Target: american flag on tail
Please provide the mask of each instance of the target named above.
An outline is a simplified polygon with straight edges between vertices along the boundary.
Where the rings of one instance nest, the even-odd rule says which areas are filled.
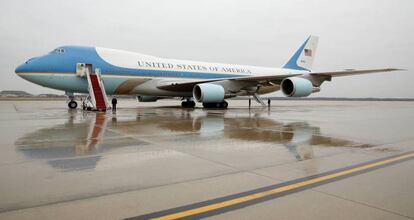
[[[310,49],[304,49],[304,55],[307,56],[312,56],[312,50]]]

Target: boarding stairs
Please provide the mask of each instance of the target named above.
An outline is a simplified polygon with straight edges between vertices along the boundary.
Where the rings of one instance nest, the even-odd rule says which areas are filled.
[[[110,107],[105,90],[104,85],[101,79],[100,69],[98,68],[95,69],[95,72],[92,71],[92,65],[86,64],[78,64],[77,70],[78,69],[82,69],[78,72],[80,72],[79,76],[81,77],[85,77],[86,76],[88,83],[88,89],[92,104],[92,110],[99,111],[105,111],[109,109],[110,109]]]
[[[255,93],[254,92],[253,97],[255,100],[257,102],[263,106],[264,107],[266,107],[266,105],[263,100],[259,95],[260,94]]]

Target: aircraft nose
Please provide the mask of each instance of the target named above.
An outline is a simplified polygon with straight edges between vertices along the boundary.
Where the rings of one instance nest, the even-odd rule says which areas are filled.
[[[29,59],[22,64],[16,67],[15,72],[17,74],[19,73],[30,72],[34,69],[33,68],[37,66],[37,61],[38,61],[40,57],[34,57]]]
[[[20,73],[24,71],[25,67],[26,64],[22,64],[18,66],[17,66],[15,70],[16,75],[17,74]]]

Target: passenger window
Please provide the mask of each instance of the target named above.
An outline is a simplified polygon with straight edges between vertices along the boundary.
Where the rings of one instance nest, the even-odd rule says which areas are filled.
[[[56,48],[58,49],[54,49],[51,53],[64,53],[65,52],[63,48]]]

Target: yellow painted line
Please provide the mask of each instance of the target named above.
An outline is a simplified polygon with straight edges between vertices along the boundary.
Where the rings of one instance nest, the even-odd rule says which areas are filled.
[[[152,219],[165,220],[176,219],[190,216],[230,206],[257,199],[279,193],[303,187],[313,184],[325,181],[357,172],[362,171],[384,165],[405,159],[409,158],[414,157],[414,153],[408,154],[368,164],[331,174],[300,182],[289,185],[284,186],[270,190],[241,197],[213,204],[200,207],[167,215],[159,217]]]

